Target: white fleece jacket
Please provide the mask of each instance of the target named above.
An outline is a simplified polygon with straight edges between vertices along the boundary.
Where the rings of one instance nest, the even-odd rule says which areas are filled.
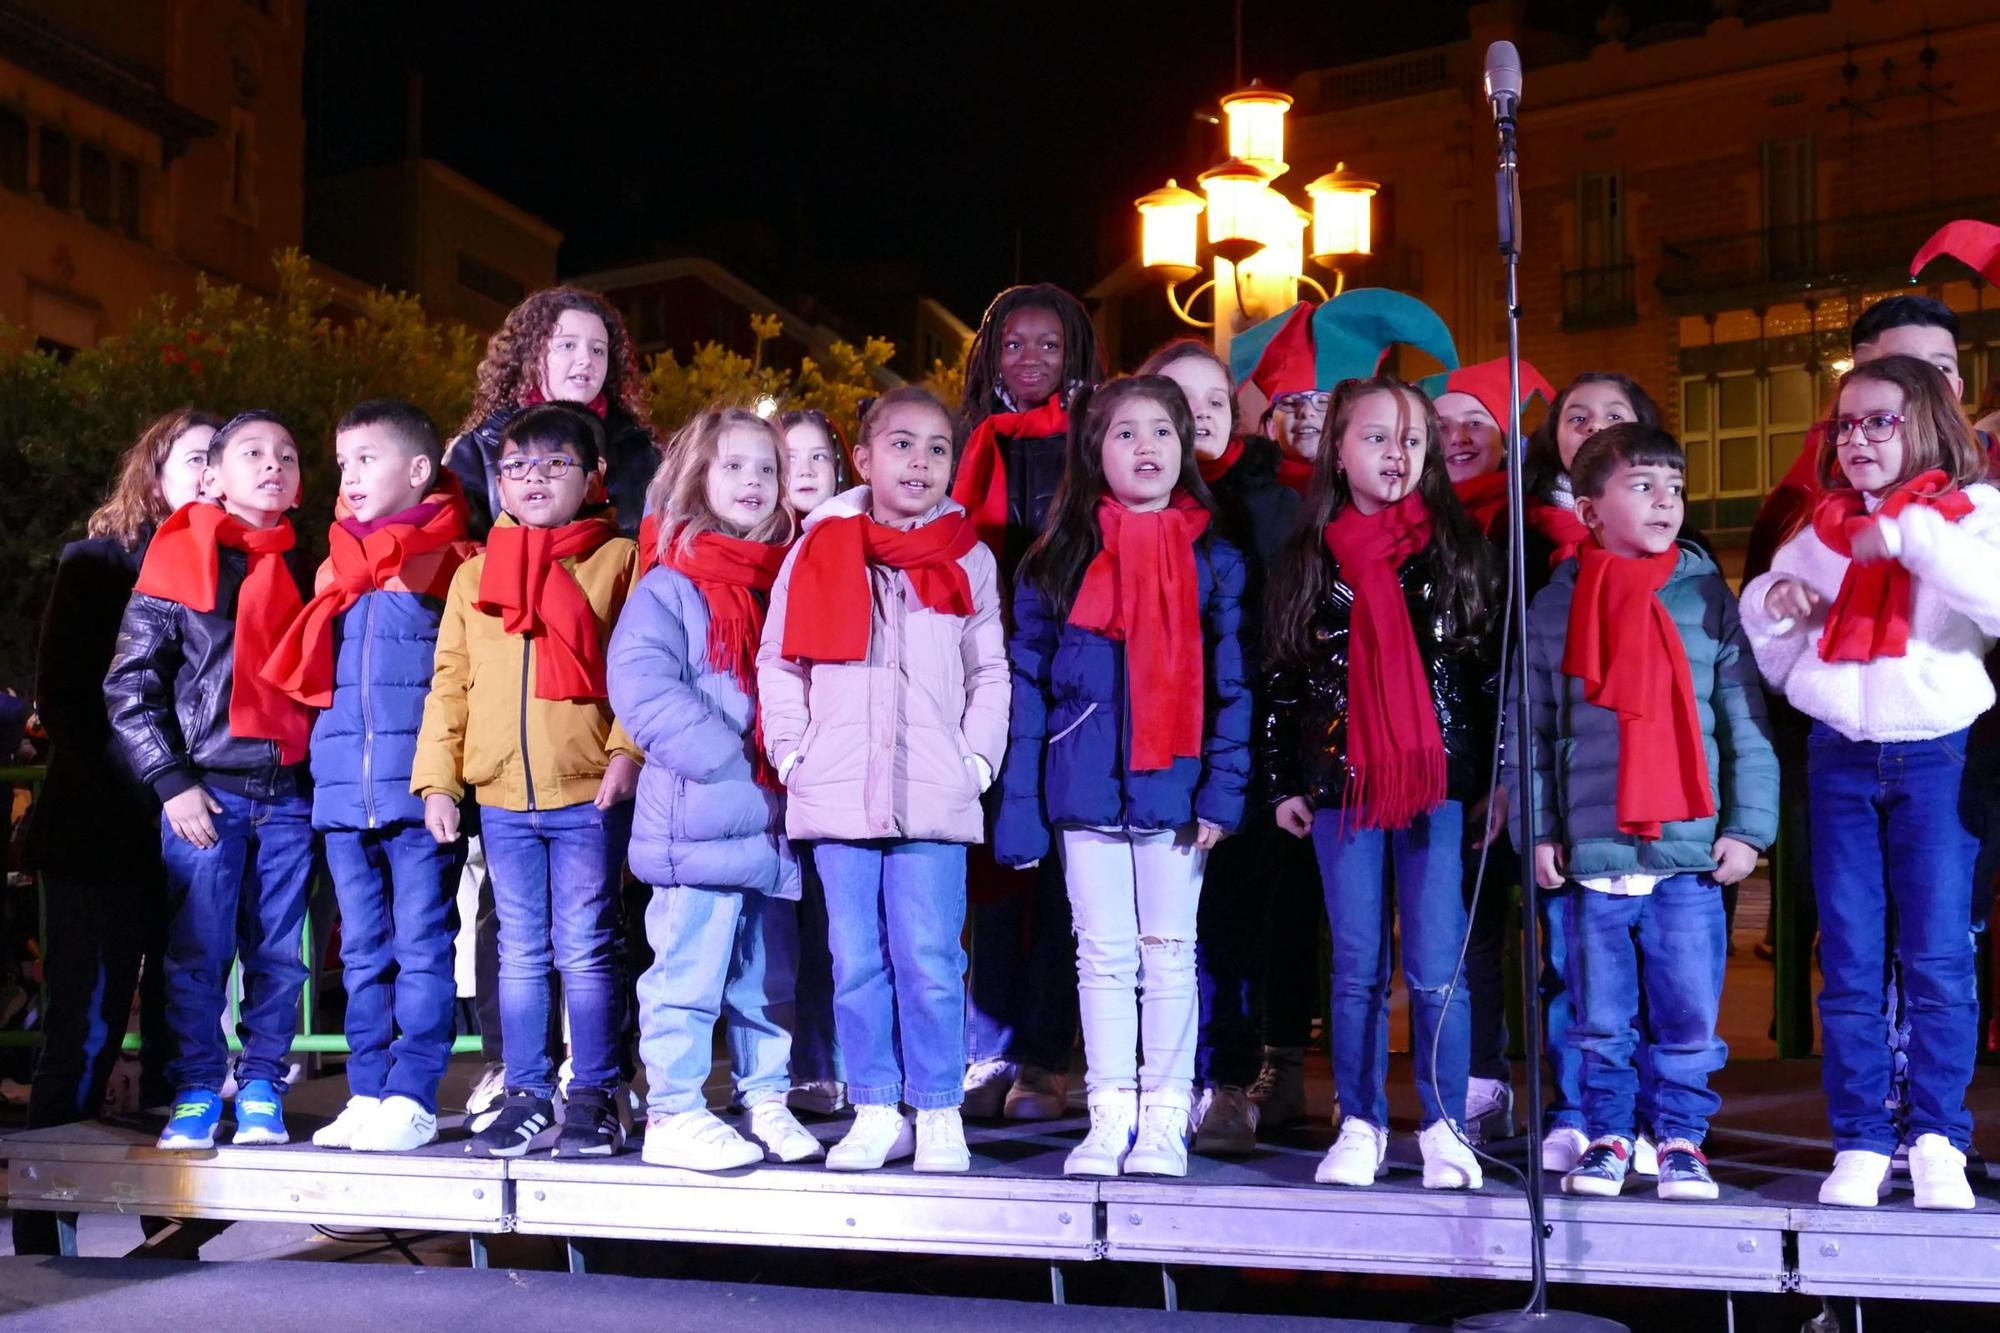
[[[1968,726],[1996,702],[1982,659],[2000,636],[2000,491],[1984,483],[1966,488],[1975,509],[1955,525],[1927,508],[1912,506],[1895,519],[1877,519],[1890,550],[1913,577],[1911,629],[1907,655],[1864,662],[1824,662],[1817,651],[1825,619],[1851,561],[1831,550],[1808,526],[1775,554],[1771,570],[1744,587],[1741,598],[1742,622],[1766,681],[1800,710],[1855,741],[1895,742],[1935,738]],[[1764,607],[1768,590],[1783,578],[1797,579],[1822,599],[1810,622],[1774,618]]]

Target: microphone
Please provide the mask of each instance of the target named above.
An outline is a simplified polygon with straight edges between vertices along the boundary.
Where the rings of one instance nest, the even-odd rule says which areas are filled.
[[[1492,108],[1496,121],[1504,123],[1513,121],[1519,105],[1523,85],[1522,70],[1518,50],[1512,42],[1503,40],[1491,43],[1487,52],[1484,71],[1484,92]]]

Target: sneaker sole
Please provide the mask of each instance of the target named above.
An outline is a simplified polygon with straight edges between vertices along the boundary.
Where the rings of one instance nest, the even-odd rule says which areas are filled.
[[[1186,1177],[1187,1172],[1186,1162],[1144,1161],[1136,1163],[1128,1159],[1123,1174],[1129,1176],[1176,1178]]]
[[[156,1150],[172,1152],[205,1151],[212,1150],[216,1144],[212,1135],[203,1139],[179,1138],[168,1139],[163,1137],[155,1143]]]
[[[1446,1180],[1441,1178],[1435,1179],[1427,1175],[1421,1181],[1422,1187],[1431,1190],[1475,1190],[1483,1188],[1483,1177],[1475,1176],[1468,1176],[1454,1168],[1452,1172],[1452,1179]]]
[[[360,1153],[404,1153],[417,1151],[436,1143],[439,1136],[434,1132],[428,1137],[410,1144],[399,1143],[391,1144],[366,1144],[358,1142],[352,1145],[352,1151]]]
[[[914,1160],[912,1168],[915,1172],[929,1174],[953,1174],[969,1172],[970,1168],[969,1156],[963,1159],[954,1158],[944,1161],[934,1161]]]
[[[1562,1183],[1562,1192],[1568,1195],[1584,1197],[1615,1198],[1623,1192],[1624,1181],[1615,1182],[1592,1179],[1582,1179],[1573,1181],[1566,1177]]]
[[[768,1163],[792,1165],[820,1159],[826,1151],[816,1140],[812,1148],[794,1150],[789,1154],[766,1147],[763,1152],[761,1160]]]
[[[1711,1201],[1719,1198],[1719,1189],[1714,1183],[1688,1182],[1664,1182],[1656,1187],[1657,1198],[1669,1201]]]
[[[253,1130],[239,1130],[230,1139],[232,1146],[244,1147],[259,1146],[281,1146],[290,1143],[289,1135],[285,1131]]]

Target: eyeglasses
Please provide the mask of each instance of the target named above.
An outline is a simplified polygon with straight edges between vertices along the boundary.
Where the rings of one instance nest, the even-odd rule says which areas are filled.
[[[497,465],[500,475],[508,481],[521,481],[537,470],[546,481],[561,481],[571,470],[583,466],[578,460],[564,453],[550,456],[535,456],[513,455],[500,459]]]
[[[1324,413],[1329,409],[1333,395],[1327,392],[1301,393],[1281,394],[1272,404],[1274,410],[1297,416],[1303,416],[1310,412]]]
[[[1860,417],[1836,417],[1828,423],[1835,444],[1849,443],[1858,427],[1862,437],[1869,443],[1880,444],[1889,441],[1906,419],[1904,415],[1893,413],[1875,413]]]

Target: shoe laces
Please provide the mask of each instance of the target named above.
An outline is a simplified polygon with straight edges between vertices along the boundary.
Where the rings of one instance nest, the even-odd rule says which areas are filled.
[[[1706,1168],[1708,1160],[1701,1148],[1689,1140],[1676,1138],[1659,1143],[1656,1148],[1657,1153],[1662,1162],[1671,1154],[1679,1153],[1688,1155]]]
[[[857,1107],[852,1132],[865,1130],[872,1133],[895,1132],[902,1118],[900,1110],[895,1106],[883,1104],[869,1104]]]
[[[1139,1120],[1138,1137],[1142,1139],[1178,1141],[1184,1136],[1188,1113],[1183,1107],[1163,1105],[1151,1105],[1142,1108]]]
[[[966,1084],[974,1085],[993,1080],[1005,1071],[1011,1063],[1003,1058],[989,1058],[974,1062],[969,1068],[965,1077]]]
[[[942,1114],[928,1114],[920,1112],[916,1119],[917,1138],[921,1144],[933,1144],[941,1140],[952,1142],[962,1139],[962,1126],[955,1117]]]

